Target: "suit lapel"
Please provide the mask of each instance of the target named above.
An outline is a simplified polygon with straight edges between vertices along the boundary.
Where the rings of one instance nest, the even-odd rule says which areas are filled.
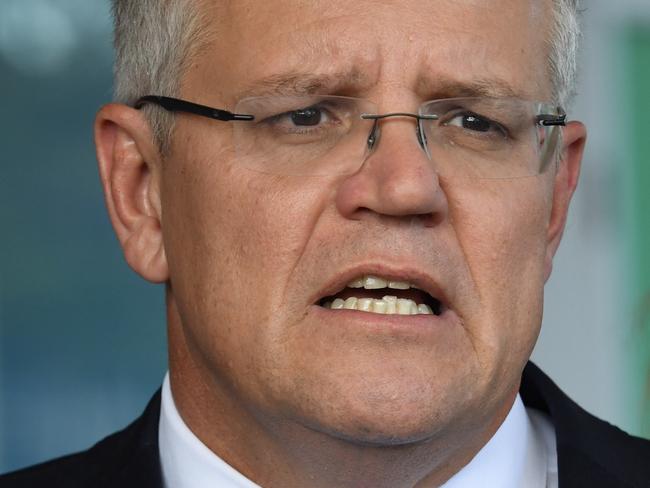
[[[648,462],[642,460],[643,451],[648,452],[647,441],[632,437],[607,423],[600,420],[585,411],[569,398],[533,363],[529,362],[524,370],[520,391],[524,404],[529,408],[534,408],[548,414],[555,429],[558,460],[559,487],[589,487],[593,488],[606,487],[647,486],[636,483],[636,476],[643,476],[639,467]]]
[[[140,417],[120,433],[120,438],[106,455],[114,455],[120,458],[110,463],[117,468],[112,472],[106,472],[102,486],[109,488],[163,488],[158,441],[158,428],[160,413],[160,406],[161,398],[159,390],[152,398],[144,412]]]

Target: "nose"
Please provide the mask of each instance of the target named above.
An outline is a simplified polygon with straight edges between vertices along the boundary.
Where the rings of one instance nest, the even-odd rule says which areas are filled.
[[[432,226],[444,219],[448,213],[448,202],[433,163],[426,154],[423,143],[417,130],[417,122],[413,117],[399,117],[374,121],[377,129],[372,131],[367,158],[359,171],[344,180],[337,191],[336,202],[339,213],[345,217],[354,220],[374,218],[378,215],[406,219],[418,218],[425,226]]]

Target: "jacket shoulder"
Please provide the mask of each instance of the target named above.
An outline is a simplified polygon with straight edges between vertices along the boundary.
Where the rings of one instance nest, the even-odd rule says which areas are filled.
[[[555,428],[559,475],[562,486],[619,487],[650,487],[650,440],[632,436],[613,425],[594,416],[583,409],[562,392],[538,367],[529,362],[524,371],[520,393],[526,406],[540,410],[548,414]]]
[[[54,488],[109,487],[128,487],[132,486],[157,488],[162,486],[158,448],[158,424],[160,409],[160,392],[156,392],[141,416],[124,429],[105,438],[86,451],[65,456],[0,476],[0,488],[50,487]]]

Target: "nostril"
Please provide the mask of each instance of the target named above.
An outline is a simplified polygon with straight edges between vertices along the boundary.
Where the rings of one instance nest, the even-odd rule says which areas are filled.
[[[428,214],[413,215],[410,221],[410,225],[417,228],[422,227],[428,228],[436,226],[442,220],[439,214],[434,214],[430,213]]]

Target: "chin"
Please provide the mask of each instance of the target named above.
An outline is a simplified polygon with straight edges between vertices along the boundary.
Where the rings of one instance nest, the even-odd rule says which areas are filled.
[[[354,391],[348,398],[340,390],[337,396],[322,400],[318,404],[325,407],[309,412],[302,416],[305,426],[311,429],[355,445],[381,447],[413,445],[426,442],[435,437],[455,423],[454,419],[460,409],[448,408],[457,403],[457,399],[436,395],[431,389],[417,388],[405,389],[403,382],[392,389],[365,391]]]
[[[394,428],[388,429],[383,425],[383,431],[366,426],[354,431],[339,431],[325,432],[329,435],[338,439],[354,445],[365,447],[375,447],[379,448],[386,447],[404,447],[425,444],[435,437],[435,433],[424,429],[419,431],[402,430],[398,431]]]
[[[311,424],[310,428],[317,430],[332,437],[354,445],[369,447],[387,447],[412,446],[425,443],[437,436],[441,429],[440,425],[432,418],[414,415],[406,420],[403,415],[377,415],[377,412],[373,412],[373,418],[348,416],[344,422]]]
[[[280,380],[266,398],[274,398],[286,415],[308,428],[354,444],[378,446],[398,446],[424,442],[461,427],[462,419],[475,419],[483,415],[483,398],[491,396],[485,385],[484,372],[471,360],[472,356],[449,345],[449,341],[426,348],[408,341],[392,340],[383,342],[345,344],[326,350],[305,346],[309,353],[301,355],[299,363],[290,363],[286,371],[300,371],[299,375],[281,374],[275,376]],[[467,357],[465,361],[457,361],[457,357]]]

